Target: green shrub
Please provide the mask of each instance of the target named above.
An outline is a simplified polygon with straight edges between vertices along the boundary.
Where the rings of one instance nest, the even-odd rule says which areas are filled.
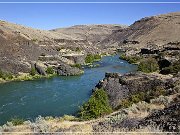
[[[84,103],[80,109],[80,113],[79,114],[81,119],[87,120],[97,118],[104,115],[108,114],[113,111],[112,110],[109,104],[108,100],[108,96],[106,92],[103,89],[99,89],[95,91],[88,101],[89,102]]]
[[[15,117],[16,118],[12,118],[11,121],[14,126],[21,125],[24,123],[24,119]]]
[[[31,68],[30,73],[29,74],[33,76],[36,74],[36,69],[35,68]]]
[[[117,108],[116,106],[116,109],[125,108],[127,108],[133,104],[133,102],[128,99],[122,99],[119,104]]]
[[[159,86],[158,86],[152,90],[147,92],[144,100],[147,102],[150,102],[150,100],[158,97],[161,95],[165,96],[166,95],[166,91],[163,87]]]
[[[154,72],[158,70],[159,70],[159,66],[157,61],[155,60],[157,59],[151,58],[146,58],[142,60],[138,66],[138,71],[141,71],[147,73]]]
[[[100,60],[101,59],[101,55],[96,54],[95,56],[94,54],[94,60]]]
[[[134,64],[138,62],[141,58],[142,57],[136,56],[126,56],[125,54],[121,54],[119,58],[127,61],[132,64]]]
[[[94,60],[94,58],[92,54],[88,54],[85,59],[85,62],[88,63],[92,63]]]
[[[145,96],[146,95],[142,92],[138,92],[140,93],[135,94],[130,97],[130,99],[133,103],[137,103],[144,100]]]
[[[6,72],[5,74],[5,78],[8,79],[13,79],[13,75],[10,73]]]
[[[3,72],[0,68],[0,78],[3,78]]]
[[[95,54],[96,55],[90,54],[88,54],[85,59],[85,62],[88,63],[92,63],[93,62],[101,59],[101,55]]]
[[[127,108],[133,104],[134,102],[135,104],[141,101],[151,102],[150,101],[150,100],[158,97],[162,95],[163,96],[167,95],[166,94],[166,90],[161,86],[158,86],[153,89],[148,91],[141,92],[137,92],[133,94],[132,94],[127,98],[121,100],[119,104],[116,108],[116,109]]]
[[[73,64],[75,65],[71,65],[71,67],[76,67],[80,69],[82,69],[82,65],[80,64]]]
[[[53,67],[49,67],[46,69],[46,73],[49,74],[54,74],[54,70]]]
[[[134,94],[133,94],[127,98],[126,99],[122,99],[119,104],[116,108],[117,109],[123,108],[127,108],[133,104],[133,103],[137,103],[144,100],[145,98],[145,93],[143,92],[138,92]]]
[[[13,79],[13,75],[12,74],[8,72],[3,72],[0,68],[0,78],[5,79],[3,80]]]

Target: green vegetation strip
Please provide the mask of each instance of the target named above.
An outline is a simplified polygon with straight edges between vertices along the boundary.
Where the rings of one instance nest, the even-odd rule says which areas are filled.
[[[103,116],[112,112],[112,109],[109,104],[108,97],[107,93],[102,89],[97,89],[99,90],[96,90],[87,102],[83,104],[81,108],[80,109],[79,115],[80,119],[84,120],[88,120],[97,118],[101,116]]]
[[[125,54],[121,54],[119,58],[127,61],[131,64],[135,64],[141,59],[143,59],[139,56],[126,56]]]
[[[151,99],[153,99],[159,97],[161,95],[165,96],[167,94],[165,89],[163,87],[159,86],[157,86],[157,87],[151,90],[142,92],[137,92],[133,94],[132,93],[129,97],[122,100],[121,100],[119,104],[116,108],[117,110],[123,108],[127,108],[129,107],[133,104],[135,104],[141,101],[144,101],[149,103]]]
[[[101,60],[101,55],[97,54],[88,54],[85,59],[85,63],[93,63],[93,62]]]

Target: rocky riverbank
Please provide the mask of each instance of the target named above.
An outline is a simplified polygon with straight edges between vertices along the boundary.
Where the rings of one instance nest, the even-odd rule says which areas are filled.
[[[0,127],[0,132],[23,132],[24,134],[29,133],[33,134],[33,132],[40,133],[58,132],[62,132],[65,134],[71,132],[81,134],[85,132],[89,134],[95,134],[101,132],[113,133],[114,132],[128,132],[128,134],[134,134],[135,132],[138,134],[144,133],[144,132],[152,134],[157,134],[156,132],[164,134],[167,132],[179,132],[179,98],[179,94],[175,94],[167,96],[161,96],[157,98],[150,100],[150,103],[142,101],[135,104],[127,108],[121,109],[110,114],[94,120],[82,121],[74,116],[70,116],[66,115],[63,117],[55,117],[57,118],[49,117],[43,117],[39,116],[34,122],[28,121],[24,121],[20,119],[15,119]]]

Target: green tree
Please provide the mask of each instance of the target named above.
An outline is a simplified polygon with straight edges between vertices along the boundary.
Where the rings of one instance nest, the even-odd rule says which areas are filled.
[[[112,109],[109,104],[108,100],[108,96],[106,92],[102,89],[99,89],[95,91],[88,101],[89,102],[84,103],[80,109],[80,118],[83,119],[87,120],[100,117],[101,116],[108,114],[113,111],[112,110]]]

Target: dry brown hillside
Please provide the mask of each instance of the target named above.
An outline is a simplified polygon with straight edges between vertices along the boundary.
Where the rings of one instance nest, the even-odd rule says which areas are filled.
[[[176,13],[172,13],[154,16],[148,17],[143,18],[135,22],[128,28],[124,30],[115,31],[112,35],[109,36],[100,43],[98,44],[101,46],[105,46],[107,47],[113,45],[115,46],[129,44],[127,45],[132,45],[131,47],[139,48],[148,46],[149,45],[155,45],[160,46],[166,44],[170,42],[179,42],[180,40],[180,12],[174,12]]]
[[[101,41],[106,38],[106,37],[114,32],[114,31],[119,30],[126,28],[128,27],[124,25],[112,25],[108,24],[110,25],[77,25],[70,27],[66,28],[62,28],[51,30],[56,32],[58,33],[62,33],[66,35],[68,35],[75,38],[83,40],[88,40],[90,43],[95,44]]]
[[[99,42],[107,36],[112,34],[113,30],[121,29],[125,28],[118,25],[87,25],[74,26],[69,28],[65,28],[48,31],[46,30],[40,30],[16,24],[11,23],[4,21],[0,21],[0,69],[10,72],[18,73],[19,72],[28,72],[31,67],[31,62],[36,62],[41,55],[45,56],[44,55],[53,57],[61,54],[58,52],[63,48],[74,50],[81,50],[85,53],[99,53],[102,51],[94,45]]]

